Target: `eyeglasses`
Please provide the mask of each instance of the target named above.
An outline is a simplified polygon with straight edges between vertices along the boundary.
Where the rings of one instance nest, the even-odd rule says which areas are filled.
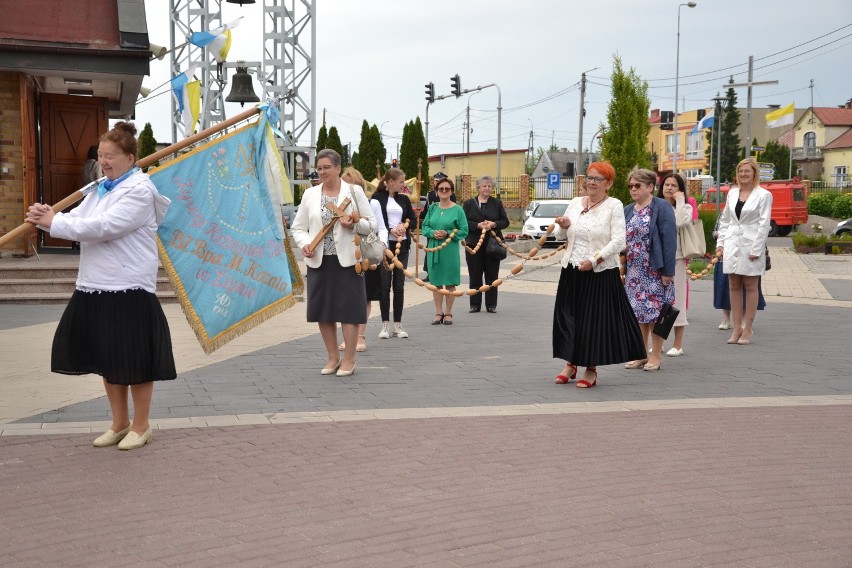
[[[637,189],[642,187],[643,185],[644,184],[638,183],[634,183],[630,184],[629,182],[628,187],[630,189]]]
[[[452,190],[451,188],[447,187],[441,187],[437,188],[438,193],[439,192],[451,192]]]
[[[601,183],[607,180],[605,179],[607,178],[596,176],[588,176],[586,179],[587,182],[592,182]]]

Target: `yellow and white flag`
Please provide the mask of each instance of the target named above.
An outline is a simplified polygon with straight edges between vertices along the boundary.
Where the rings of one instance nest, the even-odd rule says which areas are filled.
[[[787,106],[766,114],[766,121],[769,128],[791,125],[794,123],[795,103],[792,103]]]

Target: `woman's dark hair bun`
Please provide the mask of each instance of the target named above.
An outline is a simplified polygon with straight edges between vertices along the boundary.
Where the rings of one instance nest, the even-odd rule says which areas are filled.
[[[129,122],[123,121],[117,122],[114,127],[114,130],[120,130],[126,132],[132,136],[136,136],[137,130],[134,124]]]

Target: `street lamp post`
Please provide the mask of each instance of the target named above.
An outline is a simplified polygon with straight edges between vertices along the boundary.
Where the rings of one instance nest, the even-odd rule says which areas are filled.
[[[676,62],[675,93],[675,103],[673,123],[673,131],[675,138],[673,165],[673,172],[677,174],[678,153],[680,146],[679,141],[678,123],[679,71],[679,54],[680,32],[680,9],[684,6],[691,8],[698,6],[696,2],[679,3],[678,10],[677,35]]]

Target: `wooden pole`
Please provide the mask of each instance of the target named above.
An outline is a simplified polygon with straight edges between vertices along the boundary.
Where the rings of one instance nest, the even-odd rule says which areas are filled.
[[[162,150],[138,160],[136,165],[141,168],[146,167],[169,155],[194,144],[226,128],[250,118],[261,111],[259,107],[254,107],[235,116],[173,144]],[[16,238],[26,234],[36,226],[25,222],[1,237],[0,238],[0,248],[11,242]],[[53,212],[59,212],[79,201],[86,195],[81,188],[52,206]]]

